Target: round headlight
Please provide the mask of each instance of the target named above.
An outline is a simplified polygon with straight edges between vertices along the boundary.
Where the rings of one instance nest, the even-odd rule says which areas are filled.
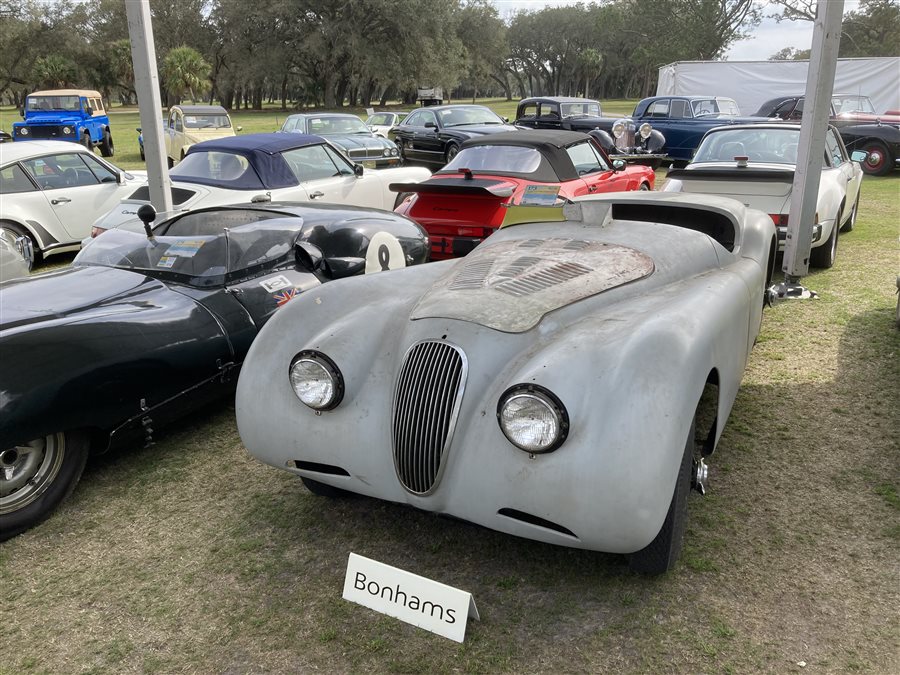
[[[383,152],[383,156],[387,157],[391,155],[390,150],[389,148],[384,148]]]
[[[650,137],[652,130],[652,126],[648,123],[643,123],[639,128],[639,134],[641,138],[646,139]]]
[[[71,134],[71,128],[67,126],[64,126],[62,130],[63,132],[63,134],[67,135]]]
[[[550,452],[558,448],[565,440],[569,427],[568,415],[565,408],[556,396],[542,387],[534,385],[516,385],[507,390],[500,400],[497,413],[499,424],[504,434],[511,443],[522,450],[536,454]]]
[[[27,127],[21,127],[18,131],[21,136],[27,136],[29,132]]]
[[[294,392],[301,402],[313,409],[319,411],[332,409],[338,405],[343,397],[344,387],[342,376],[334,362],[323,354],[313,351],[304,351],[295,356],[290,366],[289,373],[290,382]]]
[[[615,138],[621,138],[624,134],[626,130],[626,123],[622,120],[618,120],[613,124],[612,129],[612,133]]]
[[[400,153],[398,153],[398,149],[396,147],[392,147],[390,151],[392,156],[396,156]]]

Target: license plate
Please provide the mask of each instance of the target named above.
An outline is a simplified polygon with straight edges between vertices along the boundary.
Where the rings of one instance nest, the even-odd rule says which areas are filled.
[[[377,164],[376,160],[363,160],[361,163],[364,167],[369,168],[375,168]]]

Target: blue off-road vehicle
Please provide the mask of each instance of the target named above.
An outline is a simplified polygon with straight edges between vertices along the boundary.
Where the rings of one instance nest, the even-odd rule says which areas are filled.
[[[114,148],[109,119],[99,92],[93,90],[61,89],[34,92],[28,96],[21,113],[25,121],[13,123],[13,141],[42,140],[57,140],[78,142],[91,149],[97,145],[103,157],[113,156]]]

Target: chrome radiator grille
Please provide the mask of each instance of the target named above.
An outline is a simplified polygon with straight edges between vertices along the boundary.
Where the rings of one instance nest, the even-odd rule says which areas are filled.
[[[394,463],[398,477],[408,491],[418,494],[426,494],[434,488],[439,478],[454,429],[465,384],[467,369],[465,356],[458,348],[441,341],[423,341],[413,346],[407,354],[399,376],[395,393],[392,424]]]

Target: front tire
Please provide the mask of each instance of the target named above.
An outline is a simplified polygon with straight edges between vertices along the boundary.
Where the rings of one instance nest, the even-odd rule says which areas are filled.
[[[448,147],[445,156],[445,163],[451,162],[459,152],[459,146],[452,142]]]
[[[89,453],[89,440],[86,434],[75,432],[58,432],[31,441],[24,445],[3,449],[0,453],[0,542],[13,537],[43,521],[71,494],[80,479]]]
[[[84,131],[81,140],[81,144],[89,150],[93,151],[93,145],[89,133],[86,131]]]
[[[114,143],[109,129],[104,129],[103,138],[100,144],[101,155],[104,157],[112,157],[114,154]]]
[[[861,164],[862,171],[869,175],[880,176],[885,175],[892,170],[894,163],[894,159],[891,155],[889,149],[882,142],[873,140],[866,143],[862,149],[869,153],[866,159]]]
[[[688,494],[691,488],[691,473],[693,458],[695,426],[692,421],[685,445],[681,462],[668,512],[660,530],[651,543],[641,550],[628,555],[629,566],[633,571],[643,574],[655,576],[666,572],[673,568],[681,553],[687,518],[687,504]]]
[[[306,488],[312,493],[317,496],[331,498],[339,498],[351,496],[354,494],[342,489],[328,485],[301,475],[301,480]]]
[[[842,225],[840,229],[840,233],[846,233],[852,231],[854,228],[858,213],[859,198],[860,198],[858,193],[849,217],[847,222]]]

